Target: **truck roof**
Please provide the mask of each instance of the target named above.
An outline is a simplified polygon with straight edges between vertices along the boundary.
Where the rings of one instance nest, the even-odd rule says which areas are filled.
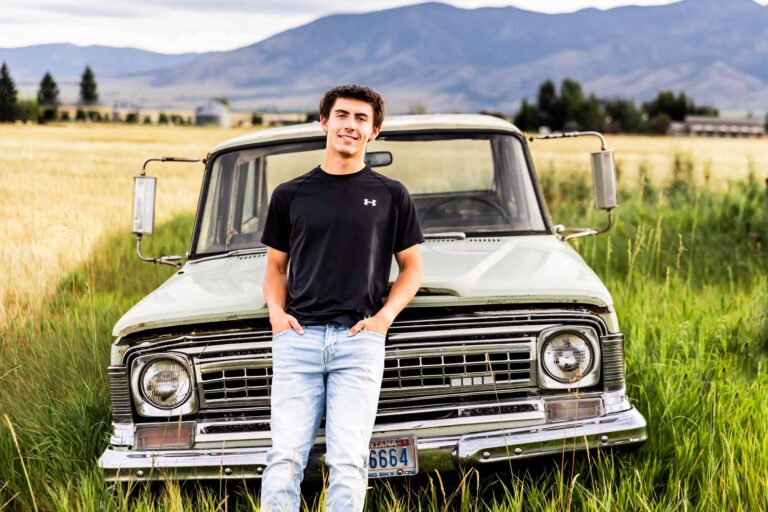
[[[381,133],[409,130],[462,129],[499,130],[515,133],[522,133],[519,129],[509,122],[493,116],[477,114],[432,114],[428,115],[407,115],[389,116],[384,119]],[[319,122],[308,123],[260,130],[238,137],[227,140],[217,146],[214,152],[235,147],[263,142],[276,141],[291,139],[324,136]]]

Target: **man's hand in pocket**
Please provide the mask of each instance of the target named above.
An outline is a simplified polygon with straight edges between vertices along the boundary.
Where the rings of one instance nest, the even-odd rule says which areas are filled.
[[[272,334],[275,335],[288,330],[292,328],[300,334],[304,333],[303,329],[297,319],[291,315],[286,313],[283,311],[270,314],[270,321],[272,328]]]
[[[351,328],[347,336],[353,336],[360,331],[364,331],[377,333],[386,336],[388,330],[392,323],[393,322],[380,313],[378,313],[371,317],[367,317],[360,321]]]

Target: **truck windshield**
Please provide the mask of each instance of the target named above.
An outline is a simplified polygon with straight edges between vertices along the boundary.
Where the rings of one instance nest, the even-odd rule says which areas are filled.
[[[383,135],[368,145],[366,159],[375,171],[402,182],[409,190],[419,214],[424,233],[462,232],[468,236],[544,232],[545,225],[520,140],[511,135],[486,133],[399,134]],[[263,229],[270,196],[277,185],[307,172],[322,162],[325,140],[283,144],[229,152],[219,155],[212,164],[211,171],[203,197],[202,210],[193,253],[196,257],[235,250],[261,247],[259,240]]]

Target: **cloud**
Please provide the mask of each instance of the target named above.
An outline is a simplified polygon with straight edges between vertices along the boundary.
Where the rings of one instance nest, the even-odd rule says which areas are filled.
[[[308,12],[325,11],[329,8],[316,0],[261,0],[257,1],[249,0],[218,0],[214,2],[207,0],[134,0],[132,3],[156,6],[172,9],[200,12],[248,12],[256,14],[289,14],[293,12]]]
[[[129,7],[107,7],[91,12],[92,1],[65,1],[59,2],[32,0],[23,4],[18,0],[0,0],[14,4],[0,16],[0,47],[17,47],[37,44],[65,42],[80,45],[99,45],[132,47],[167,53],[178,53],[229,50],[255,43],[276,33],[309,22],[318,16],[309,14],[304,16],[261,13],[245,16],[239,11],[222,11],[213,16],[208,12],[172,8],[163,5],[152,7],[144,3],[150,0],[134,0]]]
[[[119,4],[106,4],[102,2],[91,0],[65,0],[61,1],[43,0],[22,1],[18,0],[5,0],[7,8],[21,12],[26,11],[29,18],[33,21],[43,18],[51,18],[63,15],[75,18],[134,18],[141,17],[145,12],[131,3]]]

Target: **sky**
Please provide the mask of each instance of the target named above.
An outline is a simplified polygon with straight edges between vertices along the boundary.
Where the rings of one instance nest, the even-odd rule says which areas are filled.
[[[420,2],[416,0],[337,0],[330,2],[323,0],[130,0],[126,1],[84,0],[0,0],[0,48],[15,47],[46,43],[71,43],[81,45],[99,45],[133,47],[165,53],[224,51],[246,46],[285,30],[305,24],[325,15],[380,10]],[[673,3],[674,0],[441,0],[458,7],[467,8],[512,6],[547,13],[571,12],[588,7],[603,9],[626,5],[655,5]],[[754,0],[763,5],[768,4],[768,0]]]

